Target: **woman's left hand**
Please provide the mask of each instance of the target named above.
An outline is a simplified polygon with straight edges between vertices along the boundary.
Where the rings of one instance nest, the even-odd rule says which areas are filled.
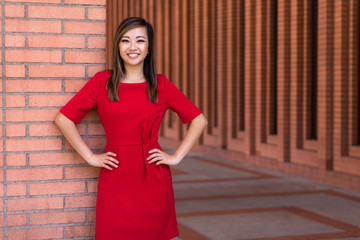
[[[156,165],[162,164],[171,165],[177,165],[181,160],[182,159],[178,159],[175,155],[170,155],[156,148],[149,151],[149,154],[151,154],[147,159],[149,164],[156,163]]]

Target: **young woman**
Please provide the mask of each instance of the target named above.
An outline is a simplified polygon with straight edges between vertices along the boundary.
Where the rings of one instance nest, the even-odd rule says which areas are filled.
[[[113,49],[113,63],[112,70],[100,72],[90,79],[80,91],[62,108],[56,118],[56,123],[68,141],[84,160],[94,167],[101,167],[99,179],[96,212],[96,240],[103,240],[168,240],[178,236],[171,172],[169,165],[178,165],[196,142],[207,124],[207,120],[202,113],[182,92],[163,75],[155,73],[153,30],[151,25],[142,18],[132,17],[124,20],[119,26],[115,35]],[[190,127],[184,139],[173,155],[163,152],[158,142],[158,133],[162,119],[167,109],[171,109],[176,112],[184,124],[191,121]],[[102,154],[94,154],[81,138],[75,126],[86,114],[95,105],[105,131],[107,140],[106,152]]]

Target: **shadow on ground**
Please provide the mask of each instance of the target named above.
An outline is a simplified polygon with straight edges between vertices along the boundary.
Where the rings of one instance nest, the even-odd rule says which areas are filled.
[[[337,240],[341,239],[350,240],[360,239],[360,193],[321,183],[297,176],[293,176],[245,165],[233,161],[195,153],[191,153],[179,165],[172,168],[177,216],[180,233],[180,237],[175,239],[190,240],[200,240],[209,239],[213,240],[266,239],[286,240],[295,239],[333,239]],[[165,147],[171,152],[173,148]]]

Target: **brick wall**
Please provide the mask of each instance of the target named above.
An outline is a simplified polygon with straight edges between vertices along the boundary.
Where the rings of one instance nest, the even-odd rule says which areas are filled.
[[[98,169],[90,167],[74,152],[54,124],[54,118],[59,108],[65,104],[84,84],[96,72],[105,68],[105,21],[106,15],[105,0],[2,0],[0,8],[2,34],[0,40],[2,51],[2,65],[0,90],[2,94],[1,116],[2,126],[0,145],[2,149],[0,179],[0,239],[19,239],[78,238],[85,239],[94,235],[95,208]],[[92,149],[104,149],[104,133],[95,111],[91,111],[78,127],[81,134]]]

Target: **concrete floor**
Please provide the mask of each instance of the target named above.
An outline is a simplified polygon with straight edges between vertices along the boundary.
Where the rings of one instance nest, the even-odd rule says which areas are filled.
[[[209,239],[213,240],[266,239],[288,240],[293,239],[320,239],[351,240],[360,239],[360,193],[343,189],[304,178],[253,167],[232,161],[213,157],[202,154],[191,153],[178,166],[172,167],[173,179],[178,223],[180,235],[177,239],[188,240],[200,240]],[[171,153],[172,148],[166,147]]]

